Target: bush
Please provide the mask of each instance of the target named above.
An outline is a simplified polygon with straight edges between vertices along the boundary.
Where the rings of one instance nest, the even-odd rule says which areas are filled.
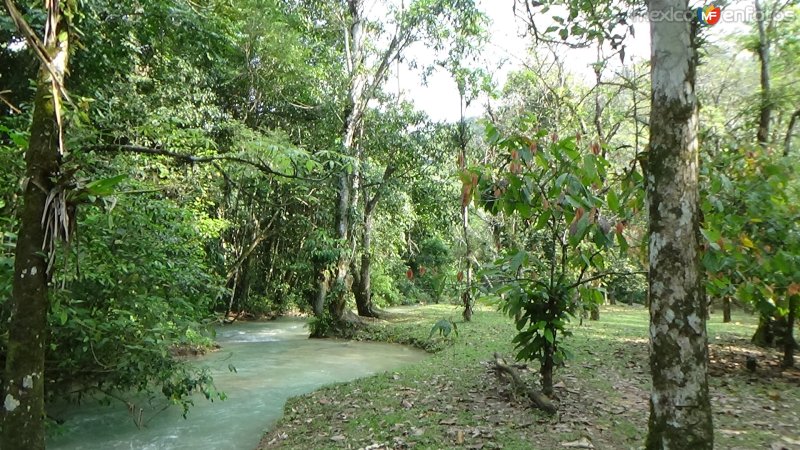
[[[625,257],[611,259],[611,264],[615,272],[630,273],[623,275],[612,275],[607,277],[603,280],[606,287],[609,299],[614,299],[612,301],[629,304],[645,304],[647,299],[647,292],[648,288],[646,275],[642,273],[635,273],[643,270],[639,265]]]
[[[453,268],[454,259],[450,249],[445,241],[437,236],[424,239],[419,246],[419,254],[414,257],[410,264],[414,276],[411,282],[419,291],[414,293],[414,297],[422,301],[440,303],[448,292],[448,280],[455,280],[455,272]],[[414,289],[408,288],[410,295]]]
[[[60,396],[74,383],[106,391],[134,389],[149,392],[160,386],[170,400],[188,405],[191,391],[212,392],[207,375],[172,358],[171,349],[184,343],[210,342],[199,339],[204,332],[198,324],[210,317],[210,307],[222,291],[221,280],[213,276],[192,214],[167,200],[151,200],[141,197],[126,197],[109,213],[95,208],[87,209],[79,221],[77,239],[57,266],[66,268],[58,274],[55,285],[65,287],[53,291],[47,369],[49,381],[48,392],[49,396]]]
[[[403,296],[395,284],[394,280],[390,275],[386,274],[382,267],[376,267],[371,274],[371,281],[373,300],[376,306],[380,307],[393,306],[403,303]]]

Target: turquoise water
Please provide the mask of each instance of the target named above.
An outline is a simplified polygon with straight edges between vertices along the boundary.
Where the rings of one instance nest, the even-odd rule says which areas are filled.
[[[213,374],[217,388],[227,395],[226,401],[209,402],[199,396],[185,421],[180,408],[173,406],[161,412],[165,402],[160,398],[138,399],[135,404],[145,410],[141,420],[147,424],[141,430],[135,425],[134,416],[118,401],[107,407],[90,400],[82,404],[48,408],[52,416],[66,421],[60,433],[48,439],[48,449],[137,449],[254,449],[264,432],[281,417],[286,398],[312,391],[327,384],[349,380],[394,369],[402,365],[419,361],[426,356],[423,352],[399,345],[331,340],[308,340],[304,320],[284,319],[279,321],[239,323],[220,328],[217,337],[222,350],[197,359],[196,364],[208,367]],[[228,369],[231,363],[236,369],[235,374]]]

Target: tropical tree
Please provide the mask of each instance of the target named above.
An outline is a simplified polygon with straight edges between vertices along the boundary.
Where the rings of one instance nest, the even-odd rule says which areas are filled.
[[[707,375],[708,349],[706,325],[707,305],[703,288],[703,272],[700,265],[700,233],[697,101],[694,91],[697,60],[695,24],[689,21],[663,20],[669,14],[691,17],[688,2],[683,0],[652,0],[649,4],[650,16],[662,18],[651,22],[652,47],[651,76],[652,85],[649,150],[646,155],[645,171],[649,230],[649,271],[651,370],[653,382],[650,403],[650,415],[646,448],[651,449],[688,448],[713,449],[713,428]]]
[[[732,149],[715,155],[714,160],[706,165],[707,197],[703,201],[705,221],[703,232],[707,249],[703,261],[708,274],[708,291],[721,297],[735,297],[753,306],[760,318],[759,326],[752,341],[761,346],[781,346],[784,352],[783,367],[794,366],[794,353],[797,346],[794,336],[794,325],[800,311],[800,274],[797,270],[800,250],[800,230],[797,225],[798,211],[799,186],[793,178],[794,159],[772,154],[759,147],[751,149]]]
[[[433,0],[418,0],[399,8],[386,4],[381,4],[389,14],[386,22],[371,20],[367,16],[363,0],[348,0],[341,11],[340,21],[344,29],[344,59],[346,63],[347,92],[344,109],[342,113],[343,125],[339,141],[344,162],[337,176],[334,229],[337,241],[337,262],[334,268],[325,267],[319,276],[321,292],[316,297],[327,301],[329,319],[316,322],[340,324],[345,317],[347,299],[351,289],[349,274],[355,241],[352,224],[358,199],[361,176],[357,162],[365,150],[356,140],[363,129],[363,121],[369,102],[379,94],[392,63],[403,59],[404,52],[414,43],[424,41],[429,47],[445,52],[450,41],[461,35],[478,34],[481,30],[481,15],[473,2]],[[315,330],[317,335],[325,333]]]
[[[53,0],[46,2],[46,23],[45,32],[41,39],[30,27],[12,1],[5,1],[5,8],[39,60],[39,69],[36,81],[37,90],[25,163],[26,186],[20,217],[20,227],[16,243],[13,288],[10,307],[8,348],[3,386],[3,418],[0,446],[7,448],[43,449],[45,437],[44,421],[45,345],[49,304],[48,295],[48,283],[52,274],[55,243],[59,237],[68,238],[72,218],[67,210],[66,199],[67,180],[61,172],[61,161],[65,150],[62,123],[62,103],[65,99],[64,82],[68,67],[70,38],[69,19],[76,11],[72,2]]]
[[[591,283],[613,273],[606,263],[606,255],[617,240],[625,250],[627,244],[624,234],[626,216],[619,216],[631,195],[606,186],[609,164],[600,154],[598,144],[578,143],[576,136],[560,139],[557,135],[536,129],[535,119],[529,121],[521,133],[503,138],[492,125],[487,126],[489,141],[504,152],[497,170],[487,166],[474,168],[461,174],[467,196],[492,213],[519,217],[522,235],[529,236],[518,246],[509,247],[506,253],[482,272],[494,285],[492,292],[499,297],[502,309],[514,318],[518,332],[514,339],[520,359],[541,361],[542,391],[549,396],[553,389],[553,369],[568,357],[561,340],[570,334],[567,323],[582,306],[602,303],[603,294]]]

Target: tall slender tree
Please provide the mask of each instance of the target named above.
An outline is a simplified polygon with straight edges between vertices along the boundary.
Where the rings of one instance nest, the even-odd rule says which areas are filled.
[[[26,154],[25,184],[23,206],[20,213],[20,226],[16,248],[8,348],[3,389],[3,416],[0,448],[15,449],[43,449],[45,445],[44,376],[45,344],[48,307],[48,286],[51,265],[48,253],[52,252],[53,242],[57,235],[68,231],[68,218],[63,200],[64,191],[58,181],[63,150],[60,108],[69,54],[68,10],[71,6],[69,1],[45,0],[46,16],[44,36],[41,40],[28,25],[11,0],[5,0],[6,9],[40,62],[29,145]]]
[[[770,126],[773,107],[770,98],[771,94],[770,71],[770,57],[771,41],[768,28],[771,27],[772,20],[766,17],[766,12],[760,0],[755,0],[756,19],[758,32],[759,41],[757,50],[760,66],[760,70],[761,102],[759,108],[759,115],[757,135],[758,144],[765,146],[768,144],[770,135]]]
[[[713,449],[713,431],[707,374],[708,353],[706,323],[706,304],[703,293],[699,252],[698,169],[698,112],[695,85],[697,54],[695,47],[696,27],[693,21],[677,19],[692,17],[687,0],[649,0],[651,22],[651,91],[650,146],[646,161],[647,201],[649,220],[650,363],[653,382],[650,404],[649,428],[646,444],[647,449]]]
[[[315,311],[319,317],[325,312],[323,306],[326,302],[332,320],[339,323],[345,317],[347,295],[351,290],[353,260],[357,243],[353,232],[359,193],[361,152],[368,151],[360,146],[358,139],[369,102],[376,97],[384,83],[392,63],[402,60],[408,47],[416,42],[424,41],[437,50],[447,49],[447,43],[464,35],[476,35],[482,31],[483,14],[479,13],[473,0],[416,0],[407,6],[403,5],[398,9],[390,8],[386,2],[380,4],[390,12],[391,21],[378,24],[368,18],[364,0],[347,0],[343,6],[344,49],[348,84],[341,137],[341,151],[349,164],[343,164],[344,169],[337,175],[335,218],[335,236],[338,242],[338,256],[333,270],[324,267],[319,275],[319,291],[316,297]],[[394,27],[388,34],[385,30]]]

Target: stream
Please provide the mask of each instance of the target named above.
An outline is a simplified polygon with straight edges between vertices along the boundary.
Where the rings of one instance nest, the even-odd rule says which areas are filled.
[[[185,421],[178,405],[160,412],[166,400],[155,396],[154,405],[148,406],[146,399],[135,403],[146,410],[143,415],[146,427],[138,429],[126,407],[117,401],[106,407],[90,399],[79,405],[58,405],[49,407],[48,413],[67,422],[48,437],[47,449],[95,449],[99,450],[122,449],[213,449],[250,450],[255,448],[264,432],[282,416],[284,404],[289,397],[310,392],[328,384],[346,381],[397,368],[402,365],[419,361],[425,357],[425,352],[399,345],[335,340],[309,340],[303,319],[281,319],[268,322],[245,322],[218,328],[217,341],[222,347],[219,351],[197,358],[195,364],[210,368],[217,389],[227,395],[227,400],[210,402],[198,395]],[[229,371],[229,364],[236,368],[236,373]]]

